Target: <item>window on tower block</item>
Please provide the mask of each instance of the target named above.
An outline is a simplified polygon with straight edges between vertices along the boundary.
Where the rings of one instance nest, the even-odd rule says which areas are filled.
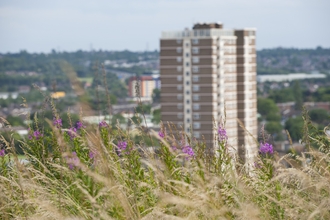
[[[193,63],[199,63],[199,57],[193,57]]]
[[[198,54],[199,52],[199,48],[197,47],[193,47],[192,50],[193,54]]]
[[[193,91],[199,91],[199,85],[193,85]]]
[[[199,42],[199,40],[197,39],[193,39],[192,42],[194,44],[198,44]]]
[[[200,117],[199,113],[194,113],[193,117],[194,117],[195,120],[200,119]]]
[[[195,129],[199,129],[200,127],[200,123],[198,122],[194,122],[193,125],[194,130]]]
[[[199,95],[198,94],[194,94],[193,96],[193,100],[196,101],[200,100],[199,99]]]
[[[195,73],[199,72],[199,67],[197,66],[193,66],[193,72]]]
[[[199,80],[199,76],[193,76],[193,82],[198,82]]]
[[[199,110],[200,109],[200,105],[198,104],[193,104],[193,110]]]

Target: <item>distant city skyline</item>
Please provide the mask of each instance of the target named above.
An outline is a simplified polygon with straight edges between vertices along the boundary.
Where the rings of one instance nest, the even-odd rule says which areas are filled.
[[[161,31],[172,30],[180,30],[184,27],[191,28],[196,22],[222,22],[225,29],[233,29],[243,27],[257,27],[257,49],[281,47],[307,48],[330,47],[330,30],[327,24],[330,20],[330,1],[326,0],[271,0],[267,1],[261,0],[234,0],[230,1],[208,0],[124,0],[120,1],[106,0],[88,1],[84,0],[60,1],[51,1],[33,0],[29,1],[9,0],[0,0],[0,53],[25,51],[32,52],[49,52],[53,49],[60,51],[95,50],[129,50],[134,51],[159,50],[159,40]]]

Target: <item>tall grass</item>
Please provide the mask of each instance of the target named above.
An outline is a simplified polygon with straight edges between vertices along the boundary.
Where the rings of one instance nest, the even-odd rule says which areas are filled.
[[[1,136],[1,145],[0,158],[0,219],[214,219],[330,219],[330,174],[329,137],[326,133],[315,130],[308,118],[305,117],[304,140],[308,150],[299,155],[293,152],[279,158],[276,152],[260,149],[251,170],[247,164],[242,164],[236,154],[229,150],[225,128],[220,126],[216,149],[211,150],[201,141],[193,139],[189,135],[175,129],[166,131],[163,127],[159,133],[137,128],[138,135],[156,140],[155,147],[147,146],[143,141],[135,143],[131,131],[112,128],[103,120],[98,126],[72,122],[70,128],[64,128],[53,104],[51,103],[54,115],[54,119],[44,119],[52,126],[52,130],[45,130],[41,127],[37,115],[29,130],[29,138],[19,143],[25,153],[28,163],[22,163],[15,151],[15,139],[6,140]],[[6,121],[2,118],[2,125],[9,126]],[[269,143],[261,142],[262,146]]]

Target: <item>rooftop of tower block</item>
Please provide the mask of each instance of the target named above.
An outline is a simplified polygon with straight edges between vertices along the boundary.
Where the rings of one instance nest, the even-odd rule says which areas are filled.
[[[219,37],[223,36],[230,37],[234,37],[235,35],[235,31],[245,31],[247,36],[254,36],[255,34],[256,29],[255,28],[233,29],[225,29],[223,28],[223,24],[220,22],[216,22],[212,23],[196,23],[194,24],[192,29],[186,28],[184,30],[178,31],[163,31],[161,35],[161,39],[177,39],[190,38],[194,38],[198,37],[200,38]]]
[[[221,29],[223,28],[223,24],[221,23],[198,23],[194,24],[193,28],[194,30],[199,29],[211,29],[215,28],[217,29]]]

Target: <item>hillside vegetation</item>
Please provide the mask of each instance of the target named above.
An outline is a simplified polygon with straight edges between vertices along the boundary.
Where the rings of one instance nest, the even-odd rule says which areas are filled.
[[[256,143],[259,147],[259,152],[251,163],[243,163],[227,143],[228,137],[224,125],[219,125],[216,149],[210,149],[200,140],[190,139],[190,135],[172,126],[170,130],[161,129],[158,133],[146,130],[143,126],[133,130],[115,129],[105,121],[100,121],[98,126],[89,125],[80,120],[74,120],[69,117],[65,119],[60,117],[52,100],[48,99],[45,104],[52,107],[52,118],[43,118],[42,112],[34,116],[34,121],[30,124],[28,139],[18,141],[15,136],[1,137],[0,160],[0,215],[2,219],[170,219],[330,219],[330,213],[330,156],[330,137],[326,134],[329,130],[320,131],[314,128],[307,115],[304,116],[304,137],[302,141],[307,147],[307,151],[300,155],[293,152],[280,158],[264,133],[261,138],[256,137]],[[14,146],[17,141],[25,156],[25,160],[19,160]],[[9,126],[5,120],[1,119],[3,126]],[[44,124],[52,126],[47,129]]]
[[[50,75],[54,76],[61,75],[61,71],[57,62],[60,60],[64,60],[71,64],[77,73],[78,77],[94,77],[94,67],[95,63],[105,63],[109,69],[132,72],[142,74],[151,73],[152,70],[157,70],[158,66],[159,52],[157,51],[136,52],[128,51],[84,51],[80,50],[75,52],[58,52],[54,50],[50,54],[38,53],[28,53],[26,50],[19,53],[14,53],[0,54],[0,75],[10,71],[12,76],[16,72],[32,71],[46,75]],[[275,48],[271,49],[264,49],[257,51],[257,73],[261,75],[266,74],[283,74],[299,72],[309,73],[313,71],[326,72],[330,72],[330,48],[317,47],[316,49]],[[150,66],[147,62],[157,62]],[[129,65],[122,66],[123,62]]]
[[[311,73],[312,71],[316,71],[326,73],[330,73],[330,48],[324,48],[318,47],[315,49],[305,49],[285,48],[265,49],[257,51],[257,75],[274,74],[302,73]]]

